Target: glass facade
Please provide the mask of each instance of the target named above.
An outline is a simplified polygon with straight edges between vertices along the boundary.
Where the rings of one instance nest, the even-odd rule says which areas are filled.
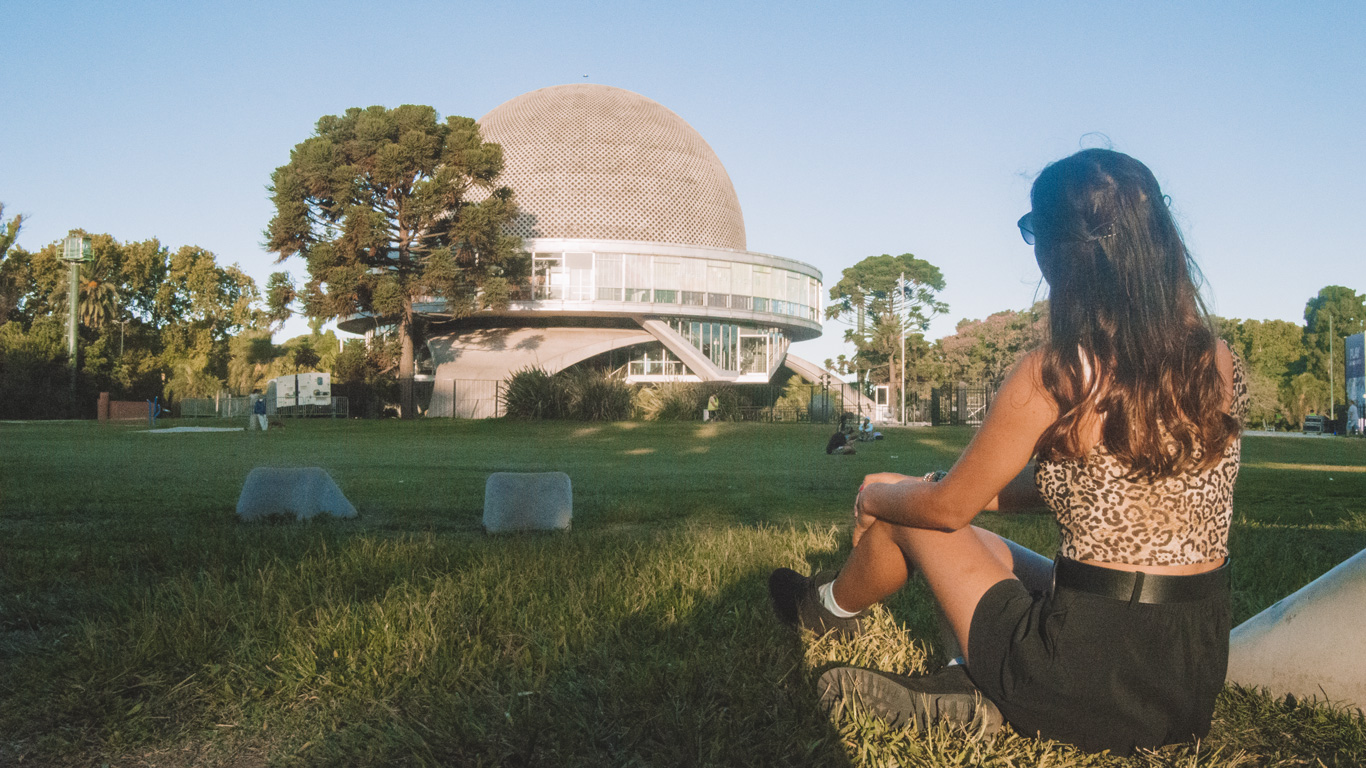
[[[542,300],[630,302],[719,308],[787,315],[819,323],[820,281],[809,275],[783,268],[711,259],[642,254],[574,252],[539,252],[532,254],[532,280],[529,289],[521,292],[521,298]]]
[[[707,357],[721,370],[749,374],[767,375],[772,362],[780,358],[787,348],[788,340],[778,328],[761,328],[732,323],[710,322],[674,317],[665,319],[670,327]]]
[[[629,377],[665,377],[676,378],[691,375],[684,363],[659,342],[642,345],[636,349],[626,368],[626,372]]]

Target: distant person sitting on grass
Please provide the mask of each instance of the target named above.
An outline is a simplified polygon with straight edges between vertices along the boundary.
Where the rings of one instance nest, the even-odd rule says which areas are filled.
[[[1231,612],[1228,573],[1228,536],[1248,392],[1241,362],[1215,335],[1198,297],[1192,262],[1156,180],[1145,166],[1123,153],[1091,148],[1044,168],[1031,189],[1032,211],[1018,221],[1049,286],[1049,337],[1017,364],[1000,389],[978,433],[942,481],[887,473],[867,475],[854,503],[853,551],[837,576],[808,577],[780,568],[769,577],[770,598],[780,619],[820,633],[857,634],[867,608],[899,590],[916,570],[923,574],[963,656],[936,673],[916,678],[850,667],[828,670],[818,679],[817,696],[832,711],[848,705],[903,726],[943,721],[991,729],[1005,721],[1017,731],[1118,754],[1205,737],[1227,669]],[[1060,528],[1060,551],[1055,562],[970,523],[982,510],[1022,510],[1043,503],[1053,510]]]
[[[829,455],[832,454],[852,454],[856,452],[853,444],[849,437],[845,427],[841,425],[828,441],[825,452]]]
[[[859,439],[862,441],[872,441],[882,439],[883,435],[879,432],[875,432],[871,426],[869,417],[864,417],[859,428]]]

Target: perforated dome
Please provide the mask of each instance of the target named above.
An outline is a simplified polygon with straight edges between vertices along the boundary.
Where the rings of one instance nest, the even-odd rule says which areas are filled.
[[[741,208],[728,174],[710,146],[686,121],[657,102],[630,91],[602,85],[585,83],[550,87],[523,94],[495,108],[478,121],[485,139],[503,145],[506,167],[500,181],[514,190],[520,211],[512,230],[521,237],[632,240],[746,250],[746,239]]]

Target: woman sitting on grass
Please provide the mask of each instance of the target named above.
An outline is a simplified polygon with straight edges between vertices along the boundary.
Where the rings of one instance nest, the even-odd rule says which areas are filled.
[[[853,552],[836,579],[810,578],[782,568],[770,576],[770,594],[780,618],[819,632],[857,633],[864,610],[900,589],[914,570],[923,574],[964,655],[941,671],[918,679],[850,667],[827,671],[817,687],[826,707],[855,706],[896,723],[921,725],[938,720],[989,726],[1006,721],[1018,731],[1119,754],[1205,736],[1226,674],[1230,623],[1227,539],[1247,396],[1240,363],[1210,329],[1197,293],[1191,260],[1153,174],[1141,163],[1122,153],[1092,148],[1051,164],[1040,174],[1031,191],[1032,210],[1018,222],[1049,286],[1050,337],[1044,346],[1024,357],[1002,385],[980,430],[949,473],[938,482],[887,473],[868,476],[856,499]],[[1060,550],[1054,562],[970,523],[980,511],[1038,507],[1040,499],[1054,512],[1060,529]]]

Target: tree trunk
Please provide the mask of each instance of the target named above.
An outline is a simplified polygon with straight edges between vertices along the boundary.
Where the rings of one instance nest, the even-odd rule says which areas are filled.
[[[416,415],[414,385],[414,366],[415,358],[412,328],[412,317],[411,302],[406,302],[400,318],[399,326],[400,356],[398,374],[400,419],[414,419]]]

